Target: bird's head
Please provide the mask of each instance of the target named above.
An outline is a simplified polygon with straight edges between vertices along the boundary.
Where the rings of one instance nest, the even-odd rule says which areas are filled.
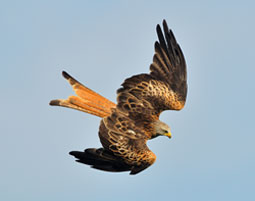
[[[169,126],[165,123],[159,120],[155,121],[154,125],[155,131],[152,136],[152,138],[159,136],[166,136],[170,138],[171,138],[171,131]]]

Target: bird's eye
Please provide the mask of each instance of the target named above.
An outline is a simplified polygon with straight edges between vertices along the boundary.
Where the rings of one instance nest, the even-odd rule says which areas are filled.
[[[166,131],[165,129],[165,133],[168,133],[167,129]]]

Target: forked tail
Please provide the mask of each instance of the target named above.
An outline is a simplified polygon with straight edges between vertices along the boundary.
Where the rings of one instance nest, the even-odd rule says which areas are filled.
[[[64,78],[68,80],[68,81],[71,85],[77,96],[71,96],[67,98],[69,99],[62,99],[52,100],[49,105],[56,106],[61,106],[74,109],[81,111],[98,116],[103,118],[104,117],[109,116],[111,113],[111,109],[116,107],[116,104],[112,102],[106,98],[102,96],[88,88],[83,85],[76,80],[63,70],[62,74]]]

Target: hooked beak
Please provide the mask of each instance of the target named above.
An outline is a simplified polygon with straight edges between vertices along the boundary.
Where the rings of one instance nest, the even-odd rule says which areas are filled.
[[[170,132],[166,133],[165,136],[167,136],[170,140],[172,136]]]

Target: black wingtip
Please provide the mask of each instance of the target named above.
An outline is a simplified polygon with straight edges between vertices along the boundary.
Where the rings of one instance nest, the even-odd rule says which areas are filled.
[[[60,100],[51,100],[49,104],[49,105],[54,106],[59,106],[60,104]]]
[[[69,80],[68,79],[72,77],[65,71],[62,71],[62,75],[65,79]]]
[[[70,155],[74,156],[75,158],[77,154],[77,151],[70,151],[69,154]]]
[[[177,44],[177,42],[174,35],[173,31],[170,29],[169,29],[166,21],[164,18],[163,23],[163,29],[165,33],[165,36],[170,37],[171,41]]]
[[[72,151],[68,153],[73,156],[77,159],[82,160],[84,157],[85,159],[85,153],[84,152],[76,151]]]
[[[160,47],[160,45],[158,41],[157,40],[154,44],[154,47],[155,49]]]
[[[168,27],[167,23],[165,19],[163,19],[162,23],[163,27]],[[161,30],[161,28],[160,24],[156,24],[158,25],[156,27],[157,31]]]
[[[160,24],[157,24],[156,29],[157,33],[159,32],[163,32],[161,30]]]
[[[163,19],[163,24],[162,22],[163,26],[163,27],[167,27],[168,29],[168,27],[167,23],[165,19]]]

